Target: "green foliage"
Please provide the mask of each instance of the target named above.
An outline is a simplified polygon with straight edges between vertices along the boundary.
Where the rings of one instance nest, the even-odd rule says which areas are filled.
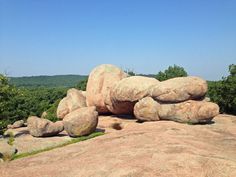
[[[62,99],[66,94],[66,88],[45,88],[41,87],[29,89],[22,88],[18,89],[9,83],[8,78],[0,74],[0,133],[2,135],[8,124],[11,124],[18,120],[24,119],[24,120],[28,118],[28,116],[33,115],[40,117],[43,111],[49,110],[48,118],[53,121],[57,120],[56,119],[55,114],[56,107],[59,101],[58,100]]]
[[[222,113],[225,113],[236,114],[236,65],[233,64],[229,66],[229,70],[230,74],[228,77],[224,78],[220,81],[210,82],[208,82],[209,92],[208,90],[208,95],[211,99],[212,101],[217,103],[220,107]]]
[[[0,134],[3,134],[3,132],[7,125],[11,123],[15,118],[14,114],[12,112],[11,108],[15,107],[16,105],[17,104],[15,99],[14,98],[18,93],[18,91],[14,86],[10,85],[7,77],[3,75],[0,74]]]
[[[235,77],[236,75],[236,65],[235,64],[231,64],[229,67],[230,76],[233,77]]]
[[[10,79],[10,83],[13,84],[18,87],[32,88],[39,87],[48,87],[52,88],[59,87],[72,87],[78,83],[79,82],[86,79],[87,77],[88,76],[78,75],[58,75],[54,76],[39,76],[21,77],[11,77]]]
[[[76,86],[77,89],[79,90],[86,91],[87,84],[88,80],[88,76],[87,78],[79,82]]]
[[[33,89],[21,89],[19,93],[20,93],[16,99],[17,99],[19,103],[17,107],[19,110],[19,112],[23,111],[21,115],[23,117],[31,115],[39,116],[40,117],[43,112],[47,110],[59,99],[63,98],[66,94],[66,89],[64,88],[35,88]]]
[[[186,71],[185,72],[184,68],[176,65],[172,66],[169,66],[168,69],[167,68],[164,72],[160,71],[156,76],[156,79],[160,80],[158,81],[163,81],[169,79],[177,77],[183,77],[188,75]]]
[[[9,133],[9,138],[7,142],[10,146],[13,146],[14,140],[15,142],[14,136],[12,132]]]
[[[130,76],[135,76],[136,74],[133,70],[129,69],[128,69],[124,71],[126,73]]]
[[[57,113],[55,112],[57,112],[57,108],[59,103],[61,99],[59,99],[53,104],[52,104],[50,108],[46,111],[47,115],[46,114],[45,118],[53,122],[55,122],[59,120],[57,117]]]

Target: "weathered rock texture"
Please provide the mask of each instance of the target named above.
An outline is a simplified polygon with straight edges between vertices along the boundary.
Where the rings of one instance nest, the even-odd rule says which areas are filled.
[[[69,90],[66,97],[59,104],[57,112],[58,117],[62,119],[70,113],[82,107],[89,106],[95,106],[98,113],[102,114],[105,113],[112,113],[118,115],[135,115],[136,118],[141,121],[156,121],[166,119],[181,122],[197,123],[208,122],[215,116],[219,114],[219,107],[215,104],[210,102],[210,100],[205,98],[208,89],[206,81],[198,77],[191,76],[175,78],[160,82],[156,79],[142,76],[132,76],[128,77],[127,74],[115,66],[106,64],[96,67],[90,74],[88,80],[86,93],[73,89]]]
[[[70,136],[75,137],[80,136],[87,135],[95,131],[98,123],[98,112],[96,111],[96,107],[86,107],[84,108],[80,108],[72,112],[65,116],[65,117],[63,120],[64,127],[66,131]]]
[[[211,121],[213,118],[219,114],[219,107],[217,104],[209,102],[201,101],[196,101],[190,100],[181,103],[169,104],[163,104],[158,108],[158,112],[159,116],[161,119],[170,120],[178,122],[189,123],[203,123]]]
[[[52,177],[88,177],[151,177],[157,176],[160,177],[236,177],[236,155],[235,151],[236,143],[236,116],[219,115],[214,120],[215,123],[207,125],[194,125],[182,124],[170,121],[147,122],[140,124],[135,120],[121,119],[114,117],[99,117],[99,123],[101,128],[105,128],[106,132],[110,129],[105,135],[92,139],[38,154],[6,163],[0,164],[0,176],[3,177]],[[121,122],[123,130],[113,130],[109,124]],[[118,121],[111,122],[114,119]]]
[[[150,97],[146,97],[142,99],[137,103],[135,104],[134,109],[134,114],[137,119],[141,121],[156,121],[160,120],[160,118],[158,112],[160,108],[160,104],[158,103]]]
[[[86,101],[88,106],[96,106],[98,112],[101,113],[108,113],[109,111],[105,103],[105,99],[110,99],[109,96],[110,90],[113,85],[117,82],[126,77],[128,75],[119,68],[115,66],[107,64],[106,64],[96,67],[90,74],[88,80],[86,91],[86,97],[87,97]]]
[[[58,106],[57,111],[57,117],[61,119],[63,119],[66,115],[75,110],[79,108],[86,107],[86,100],[85,93],[76,89],[72,88],[67,91],[67,96],[61,100]]]
[[[24,126],[24,120],[20,120],[15,122],[11,125],[8,125],[7,128],[10,129],[14,129],[19,128]]]
[[[112,113],[117,114],[132,114],[135,103],[139,100],[143,98],[148,95],[148,90],[150,87],[155,85],[159,83],[159,81],[153,78],[151,78],[140,76],[132,76],[121,80],[115,85],[113,87],[110,92],[110,102],[111,103],[107,102],[107,106]]]
[[[162,102],[169,102],[173,103],[185,101],[187,100],[200,99],[206,95],[207,91],[207,82],[204,80],[198,77],[189,76],[187,77],[182,77],[170,79],[159,83],[152,87],[149,91],[149,95],[155,99],[156,100]]]
[[[32,116],[28,118],[27,122],[27,126],[29,131],[32,136],[37,137],[41,137],[54,136],[58,134],[64,130],[64,129],[62,121],[59,121],[54,123],[46,119],[39,118],[35,116]]]
[[[198,101],[190,100],[183,102],[179,103],[165,104],[161,104],[154,100],[150,97],[145,97],[135,104],[134,110],[134,114],[137,119],[141,121],[151,121],[166,120],[170,120],[182,123],[206,123],[210,122],[213,118],[219,114],[219,107],[217,104],[205,101]]]

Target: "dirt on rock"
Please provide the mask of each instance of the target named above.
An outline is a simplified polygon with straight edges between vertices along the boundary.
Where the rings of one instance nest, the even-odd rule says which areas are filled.
[[[163,177],[236,177],[236,116],[220,115],[215,118],[211,124],[199,125],[191,125],[178,123],[170,121],[162,121],[139,123],[135,120],[108,116],[99,116],[98,130],[105,130],[105,135],[92,139],[42,153],[32,156],[0,164],[0,177],[58,177],[96,177],[150,177],[154,176]]]

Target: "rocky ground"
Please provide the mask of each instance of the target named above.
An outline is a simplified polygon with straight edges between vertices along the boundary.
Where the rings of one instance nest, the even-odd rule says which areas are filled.
[[[71,140],[72,138],[68,136],[66,132],[64,131],[59,134],[59,135],[51,137],[46,137],[40,138],[42,137],[37,137],[37,138],[30,135],[28,130],[27,127],[23,127],[21,128],[7,130],[11,132],[12,132],[15,138],[14,139],[13,146],[17,149],[17,153],[19,154],[24,153],[31,152],[43,149],[50,147],[53,147],[67,142]],[[0,141],[6,141],[6,140],[2,138]]]
[[[99,116],[99,131],[104,130],[106,134],[96,138],[59,148],[32,156],[0,164],[0,176],[3,177],[63,177],[83,177],[87,176],[96,177],[117,176],[132,177],[154,176],[167,177],[236,177],[236,116],[220,115],[215,118],[211,124],[201,125],[194,125],[182,124],[170,121],[163,121],[139,123],[135,120],[123,118],[104,116]],[[35,143],[39,143],[40,139],[34,138]],[[29,139],[30,135],[23,136]]]

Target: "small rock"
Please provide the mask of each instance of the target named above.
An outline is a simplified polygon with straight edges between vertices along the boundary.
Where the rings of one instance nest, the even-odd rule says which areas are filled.
[[[158,109],[160,108],[160,104],[158,103],[150,97],[146,97],[142,99],[137,103],[135,104],[134,109],[134,114],[137,119],[141,121],[156,121],[160,120],[158,113]]]
[[[12,125],[10,123],[8,126],[7,124],[7,129],[12,129]]]
[[[11,125],[8,125],[7,128],[10,129],[14,129],[19,128],[24,126],[24,120],[20,120],[15,122]]]
[[[63,124],[62,121],[59,121],[54,123],[46,119],[39,118],[35,116],[32,116],[28,118],[27,122],[28,126],[28,129],[31,135],[35,137],[41,137],[54,136],[58,134],[64,130]]]
[[[19,128],[24,126],[24,120],[18,120],[20,121],[16,121],[13,125],[13,128]]]
[[[202,101],[210,102],[212,100],[208,97],[205,97]]]
[[[46,111],[44,111],[41,116],[41,118],[46,118],[47,114],[48,115]]]

